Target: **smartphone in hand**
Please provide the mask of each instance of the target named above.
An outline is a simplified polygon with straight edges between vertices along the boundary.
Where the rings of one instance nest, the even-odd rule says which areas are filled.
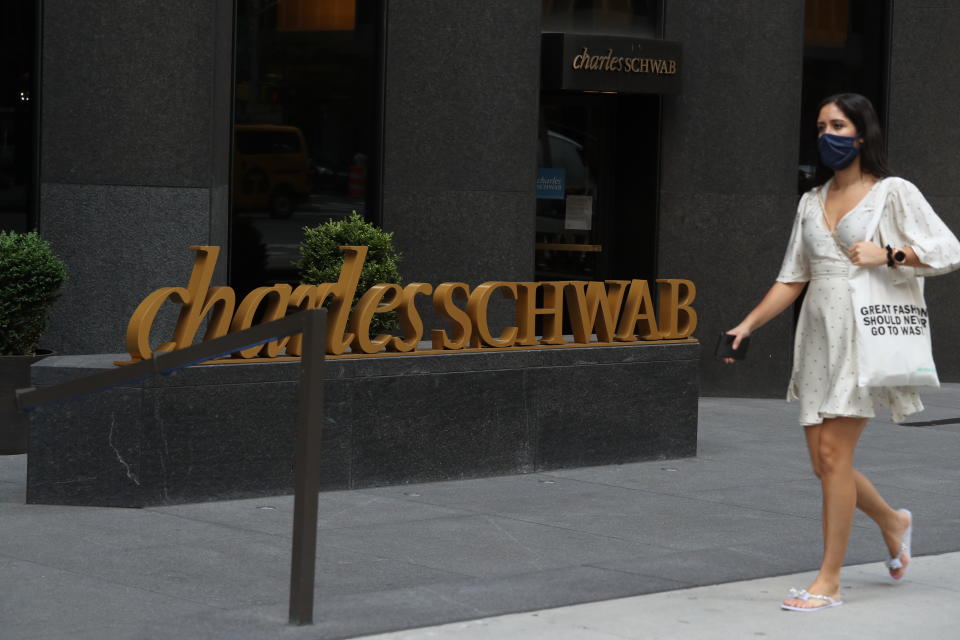
[[[732,344],[736,336],[724,332],[720,332],[715,349],[715,356],[719,359],[731,358],[735,360],[743,360],[746,356],[749,344],[750,338],[746,337],[742,339],[738,348],[733,350]]]

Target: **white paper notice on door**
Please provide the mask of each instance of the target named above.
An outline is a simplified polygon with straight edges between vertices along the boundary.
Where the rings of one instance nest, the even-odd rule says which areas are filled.
[[[593,197],[581,195],[567,195],[565,205],[565,229],[574,230],[591,230],[592,224],[592,209]]]

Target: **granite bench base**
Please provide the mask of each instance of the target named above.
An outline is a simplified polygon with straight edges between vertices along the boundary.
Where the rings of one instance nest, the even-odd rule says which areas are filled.
[[[538,471],[551,469],[692,456],[696,454],[699,344],[682,343],[328,360],[325,364],[325,422],[321,468],[323,489],[332,490]],[[33,503],[134,507],[250,497],[291,493],[299,363],[208,364],[45,406],[32,412],[28,461],[27,502]],[[123,356],[101,355],[49,357],[32,366],[33,385],[45,386],[106,369]]]

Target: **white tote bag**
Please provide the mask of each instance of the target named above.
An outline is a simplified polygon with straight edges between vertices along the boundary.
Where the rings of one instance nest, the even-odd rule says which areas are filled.
[[[859,367],[859,387],[890,386],[940,386],[932,354],[929,316],[920,284],[917,277],[908,277],[896,283],[894,269],[882,265],[875,267],[852,267],[849,282],[857,331],[856,335]],[[877,232],[885,204],[885,189],[879,196],[880,203],[868,228],[865,241],[872,241]]]

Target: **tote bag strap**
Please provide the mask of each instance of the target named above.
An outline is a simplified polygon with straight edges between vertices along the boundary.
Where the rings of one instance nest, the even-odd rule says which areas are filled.
[[[874,209],[874,213],[867,227],[867,231],[865,236],[864,241],[870,242],[876,235],[886,203],[886,198],[889,188],[889,178],[884,178],[877,187],[877,193],[873,196],[879,199],[879,204]]]

